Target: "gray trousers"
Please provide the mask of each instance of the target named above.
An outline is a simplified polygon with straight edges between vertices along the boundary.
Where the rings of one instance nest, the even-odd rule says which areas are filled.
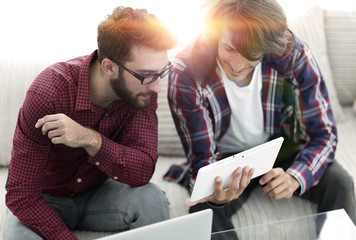
[[[170,218],[169,209],[169,202],[164,193],[157,185],[150,183],[140,187],[133,188],[128,185],[108,179],[101,186],[79,198],[74,199],[70,198],[55,197],[49,194],[43,194],[50,204],[68,227],[72,230],[105,231],[120,231],[139,227],[161,221],[166,220]],[[8,209],[5,223],[4,236],[4,240],[19,240],[26,239],[26,240],[43,239],[20,221]]]

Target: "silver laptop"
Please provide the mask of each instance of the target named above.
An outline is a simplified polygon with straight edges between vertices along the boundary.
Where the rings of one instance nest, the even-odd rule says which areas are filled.
[[[200,211],[157,223],[134,229],[101,238],[99,240],[142,240],[140,239],[149,240],[211,240],[212,216],[212,212],[211,208],[206,210]]]

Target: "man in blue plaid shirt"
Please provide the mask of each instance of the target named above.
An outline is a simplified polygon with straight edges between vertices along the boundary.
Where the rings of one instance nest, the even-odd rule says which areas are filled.
[[[275,0],[221,0],[211,7],[207,20],[207,31],[177,55],[169,76],[168,98],[173,118],[187,158],[187,164],[172,166],[165,176],[165,179],[185,183],[188,189],[192,188],[199,169],[218,160],[280,136],[286,138],[281,151],[272,170],[257,180],[250,180],[254,170],[247,167],[235,169],[233,184],[227,189],[222,189],[221,177],[216,178],[214,195],[193,204],[188,199],[185,204],[190,207],[190,213],[211,207],[214,212],[213,232],[234,228],[229,218],[248,197],[251,188],[259,184],[265,194],[275,199],[291,198],[294,194],[318,203],[318,213],[343,207],[355,223],[355,198],[352,178],[334,159],[337,142],[337,132],[324,79],[314,58],[307,45],[288,29],[284,12]]]

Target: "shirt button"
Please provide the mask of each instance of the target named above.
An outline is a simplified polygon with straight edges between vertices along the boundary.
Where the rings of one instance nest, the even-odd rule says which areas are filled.
[[[104,115],[107,117],[110,115],[107,113]]]
[[[81,183],[82,181],[81,177],[80,179],[79,177],[77,180],[78,183]]]
[[[113,179],[116,180],[119,178],[116,176],[115,175]]]
[[[98,162],[94,163],[98,166],[100,165],[100,162]]]

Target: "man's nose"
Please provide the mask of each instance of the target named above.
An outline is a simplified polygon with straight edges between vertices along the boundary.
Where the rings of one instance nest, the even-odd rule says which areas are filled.
[[[159,77],[158,76],[157,80],[147,86],[149,90],[154,92],[158,94],[160,92],[161,88],[161,78]]]
[[[242,70],[247,67],[249,63],[247,59],[244,58],[241,54],[237,53],[236,53],[231,60],[231,66],[235,72],[238,72]]]

